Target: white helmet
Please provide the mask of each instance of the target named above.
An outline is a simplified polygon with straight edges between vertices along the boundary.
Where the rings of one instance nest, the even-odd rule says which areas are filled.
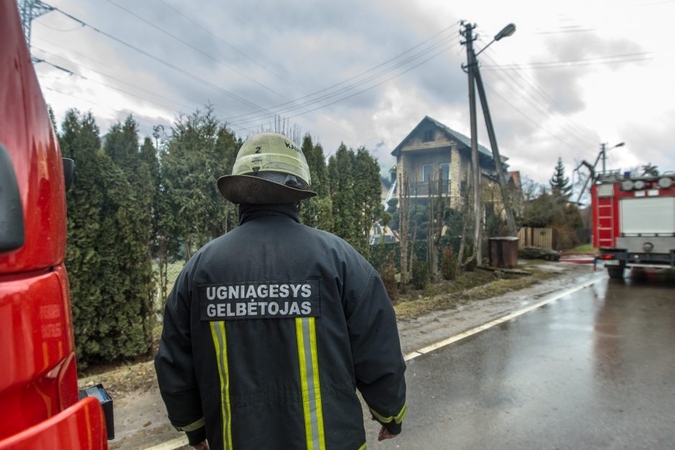
[[[291,141],[281,134],[271,133],[263,133],[252,136],[244,143],[238,152],[231,175],[221,176],[217,182],[218,188],[223,197],[235,204],[275,204],[292,203],[315,196],[316,192],[308,191],[311,181],[308,164],[302,151]]]

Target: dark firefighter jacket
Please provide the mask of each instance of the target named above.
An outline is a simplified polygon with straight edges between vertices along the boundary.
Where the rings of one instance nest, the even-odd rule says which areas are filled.
[[[360,390],[373,418],[397,435],[406,412],[404,366],[393,308],[378,274],[368,262],[345,241],[329,233],[301,225],[294,205],[259,206],[241,205],[240,226],[207,244],[193,256],[181,273],[166,303],[161,342],[155,361],[160,389],[172,425],[186,432],[192,445],[207,436],[211,449],[257,450],[264,449],[363,449],[366,443],[361,405],[355,391]]]

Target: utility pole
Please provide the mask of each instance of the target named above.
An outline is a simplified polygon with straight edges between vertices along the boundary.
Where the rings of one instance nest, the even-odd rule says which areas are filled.
[[[474,39],[472,32],[475,26],[463,22],[464,30],[459,33],[466,39],[462,44],[466,44],[467,50],[467,64],[465,68],[468,73],[468,86],[469,92],[470,114],[471,154],[473,182],[474,237],[474,243],[476,251],[476,257],[477,265],[482,265],[481,219],[482,214],[480,194],[480,174],[477,131],[475,81],[475,73],[476,61],[473,46]]]
[[[590,176],[586,179],[577,199],[576,204],[578,205],[588,184],[589,180],[592,180],[596,175],[595,168],[600,160],[602,160],[602,174],[606,174],[606,151],[612,149],[624,146],[626,142],[620,142],[615,145],[609,148],[606,147],[607,143],[601,143],[600,145],[601,147],[597,157],[593,165],[584,160],[575,170],[577,170],[583,165],[589,168]]]
[[[494,160],[498,175],[499,183],[503,202],[510,236],[517,236],[518,234],[514,216],[511,205],[507,182],[502,163],[495,134],[482,79],[478,65],[475,66],[475,77],[477,85],[488,133]]]

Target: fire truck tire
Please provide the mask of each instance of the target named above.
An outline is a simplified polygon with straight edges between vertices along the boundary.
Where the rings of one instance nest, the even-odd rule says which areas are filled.
[[[624,275],[624,271],[625,267],[623,265],[621,266],[607,267],[607,271],[610,278],[613,279],[623,279]]]

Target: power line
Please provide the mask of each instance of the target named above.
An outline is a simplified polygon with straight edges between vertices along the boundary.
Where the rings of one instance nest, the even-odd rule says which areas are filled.
[[[115,109],[109,106],[94,102],[88,99],[84,98],[68,93],[63,92],[57,89],[52,88],[47,86],[43,86],[44,89],[54,92],[60,95],[67,96],[75,99],[81,101],[88,103],[95,106],[103,107],[107,109],[120,115],[124,114],[128,115],[132,113],[126,112]],[[142,120],[135,116],[134,120],[138,122],[143,122],[147,126],[152,126],[153,124],[144,120]]]
[[[550,114],[549,108],[542,106],[542,103],[550,105],[555,109],[559,110],[561,116],[565,118],[569,118],[570,114],[566,111],[538,85],[521,71],[519,70],[513,72],[506,72],[508,79],[504,77],[502,73],[493,73],[506,84],[511,87],[511,91],[519,93],[519,97],[541,114]],[[577,139],[584,145],[591,141],[596,142],[595,134],[580,125],[576,125],[567,129],[568,135]],[[523,80],[529,85],[531,89],[529,89],[518,80]],[[579,132],[586,133],[585,137],[578,136]],[[538,94],[539,99],[532,94],[532,90],[536,94]],[[512,107],[517,108],[510,101],[509,103]],[[518,75],[519,79],[515,79],[514,75]],[[491,60],[490,56],[486,55],[487,59]],[[563,128],[568,127],[564,123]],[[539,101],[540,97],[544,102]],[[532,122],[541,122],[536,120]],[[521,114],[525,114],[521,110]]]
[[[640,52],[618,55],[609,55],[582,59],[562,61],[538,62],[523,64],[519,64],[514,66],[492,65],[485,65],[480,67],[486,70],[517,70],[525,68],[542,69],[572,67],[594,65],[606,65],[633,62],[644,61],[653,59],[653,52]]]
[[[120,39],[69,14],[54,6],[54,10],[79,23],[88,28],[140,53],[145,56],[182,74],[204,85],[213,89],[218,92],[244,104],[258,110],[263,110],[265,109],[212,83],[185,70],[153,55]]]
[[[228,122],[227,124],[243,126],[243,124],[263,120],[277,116],[281,113],[289,112],[308,107],[313,104],[333,98],[367,82],[372,81],[375,77],[360,81],[349,86],[340,91],[331,93],[315,99],[310,102],[284,109],[280,111],[272,109],[281,107],[278,105],[272,108],[263,108],[245,100],[227,91],[224,91],[211,83],[152,55],[116,37],[82,21],[71,15],[55,7],[56,11],[61,13],[80,24],[93,30],[152,59],[170,67],[214,89],[224,93],[252,107],[263,114],[256,116],[254,119],[242,120],[237,124]],[[414,55],[404,62],[382,71],[376,76],[383,76],[409,62],[417,59],[435,49],[442,44],[435,44],[430,47],[423,50]],[[383,83],[384,82],[380,82],[369,88],[364,89],[353,94],[347,95],[316,108],[311,109],[295,115],[293,117],[315,111],[355,96]],[[433,39],[437,36],[446,32],[453,27],[448,27],[420,44],[389,60],[388,62],[394,61],[418,47]],[[432,59],[448,49],[450,47],[446,47],[429,58],[398,75],[387,79],[385,81],[395,78]],[[344,81],[332,87],[324,89],[318,92],[323,92],[345,83]],[[295,104],[298,100],[294,100],[281,104],[284,105]],[[387,63],[385,62],[366,72],[370,72]],[[316,93],[307,95],[300,98],[308,98],[316,95]],[[243,116],[249,116],[256,113],[249,113]],[[106,0],[114,4],[112,0]],[[130,14],[136,15],[132,13],[127,10]]]
[[[288,100],[286,97],[254,79],[248,75],[226,63],[205,52],[181,38],[167,31],[130,10],[120,5],[113,0],[105,0],[108,2],[159,31],[183,44],[202,55],[224,66],[243,77],[248,79],[263,88],[283,98]]]
[[[456,37],[452,39],[445,38],[427,45],[420,50],[414,51],[446,32],[453,27],[448,27],[420,44],[387,61],[363,73],[337,84],[301,98],[278,105],[272,108],[262,108],[247,101],[243,101],[259,111],[258,113],[249,113],[242,116],[233,116],[228,124],[234,127],[242,127],[246,124],[257,122],[291,112],[298,112],[290,117],[295,117],[322,109],[373,89],[386,82],[403,75],[445,52],[456,45]],[[205,84],[210,87],[223,92],[217,86],[123,41],[60,10],[55,9],[76,22],[139,52],[144,55]],[[202,54],[207,55],[197,48],[174,36],[126,9],[121,8],[127,12],[169,35]],[[112,3],[119,7],[113,0],[106,0]],[[403,71],[399,71],[406,66],[410,66]],[[393,76],[386,77],[393,72]],[[404,59],[407,54],[412,54]]]
[[[399,73],[387,78],[361,90],[355,92],[327,103],[297,114],[289,116],[291,118],[321,109],[343,101],[371,90],[385,83],[401,76],[422,65],[448,50],[449,48],[444,48],[440,51],[433,54],[419,63]],[[317,102],[313,101],[301,106],[302,107]],[[364,82],[360,82],[355,85],[360,85]],[[246,121],[242,122],[246,124]],[[352,89],[353,87],[348,88]]]
[[[384,62],[369,70],[329,87],[289,102],[274,106],[273,109],[286,113],[309,107],[317,104],[322,105],[292,116],[293,117],[320,109],[348,99],[365,92],[406,73],[413,69],[418,67],[453,47],[457,45],[458,39],[455,35],[454,37],[445,38],[440,42],[427,47],[405,59],[387,67],[388,64],[397,60],[419,47],[433,38],[433,37],[399,55]],[[355,89],[395,71],[427,55],[434,51],[431,57],[425,59],[397,75],[385,79],[367,88],[351,93]],[[230,121],[246,123],[257,120],[264,116],[249,113],[238,116],[230,117]],[[435,37],[447,31],[446,29],[434,36]],[[352,83],[346,84],[352,80],[357,80]],[[329,100],[332,100],[328,103],[322,103]],[[370,72],[376,72],[370,76]]]
[[[300,90],[299,88],[288,81],[275,72],[271,70],[234,46],[222,38],[203,26],[203,25],[196,20],[188,16],[183,12],[178,10],[169,4],[164,0],[158,0],[166,7],[170,9],[180,16],[194,25],[199,29],[206,32],[233,50],[237,53],[272,75],[294,88]]]
[[[159,94],[152,92],[145,88],[128,83],[122,80],[106,74],[80,63],[78,64],[80,68],[84,68],[92,72],[117,82],[123,84],[163,99],[175,104],[176,105],[184,107],[190,110],[194,110],[194,107],[181,103]],[[60,68],[63,70],[68,72],[72,75],[75,75],[83,79],[97,83],[109,88],[138,98],[166,108],[168,105],[162,105],[153,101],[153,100],[132,93],[91,78],[85,76],[81,74],[73,72],[69,70]],[[37,47],[33,47],[37,50],[51,56],[65,59],[65,58]]]
[[[303,99],[313,97],[319,93],[324,92],[344,83],[338,83],[338,85],[324,89],[316,93],[307,95],[299,99],[291,100],[282,95],[238,70],[232,68],[223,62],[204,52],[200,49],[145,19],[137,14],[121,6],[113,0],[105,0],[147,24],[182,43],[190,48],[211,59],[224,65],[239,74],[281,97],[289,101],[266,109],[258,108],[258,111],[224,119],[230,124],[240,119],[237,124],[252,123],[267,119],[290,112],[306,108],[312,104],[316,104],[328,99],[333,98],[343,93],[372,80],[379,75],[361,81],[344,89],[312,99],[311,101],[300,104],[298,102]],[[410,59],[396,65],[382,72],[384,74],[394,70],[411,61],[420,57],[440,44],[436,45],[414,56]],[[349,95],[339,100],[328,103],[319,108],[313,108],[291,117],[296,117],[300,115],[316,111],[321,108],[326,107],[354,96],[355,95]],[[396,60],[412,50],[411,49],[398,56],[389,61]],[[414,49],[432,39],[433,37],[412,48]],[[447,31],[450,27],[437,34],[437,35]],[[370,89],[366,89],[358,92],[360,93]],[[241,53],[235,48],[228,44],[232,48]],[[367,73],[375,69],[371,69]]]
[[[196,25],[198,29],[206,31],[220,41],[238,53],[281,80],[297,90],[298,88],[275,73],[271,71],[215,34],[193,19],[190,18],[167,3],[164,0],[160,0],[162,4],[170,9],[180,16]],[[219,62],[239,74],[279,96],[287,100],[289,99],[285,96],[260,83],[247,75],[229,66],[221,61],[217,60]],[[332,121],[321,116],[319,118],[344,131],[351,132]],[[118,5],[110,0],[107,0],[147,23],[149,22],[128,10]],[[200,50],[188,44],[185,44],[203,54],[205,54]],[[161,29],[153,24],[150,24],[164,32],[167,33],[165,30]],[[180,39],[177,38],[180,42],[186,43]]]

